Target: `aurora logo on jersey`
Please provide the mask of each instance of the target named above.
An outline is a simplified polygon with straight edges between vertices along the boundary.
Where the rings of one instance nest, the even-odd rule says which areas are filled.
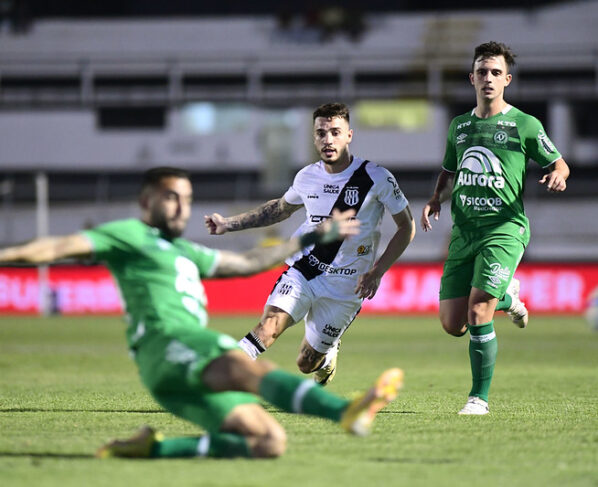
[[[494,153],[485,147],[479,146],[473,146],[465,151],[458,169],[460,169],[456,184],[460,186],[476,186],[496,188],[504,188],[505,183],[500,162]]]

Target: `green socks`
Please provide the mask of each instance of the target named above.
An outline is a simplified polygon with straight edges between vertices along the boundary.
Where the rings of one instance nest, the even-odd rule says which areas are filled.
[[[155,442],[152,448],[151,457],[156,458],[175,458],[204,456],[225,458],[240,457],[250,457],[251,454],[245,438],[239,435],[226,433],[219,433],[211,435],[206,435],[199,437],[189,437],[169,438]]]
[[[497,311],[506,311],[511,307],[512,303],[512,299],[511,295],[507,294],[505,294],[498,302],[496,308]]]
[[[312,380],[299,377],[277,368],[264,376],[260,385],[260,395],[270,403],[288,412],[317,416],[339,422],[343,413],[350,401],[332,394],[326,391]]]
[[[468,396],[476,396],[487,402],[489,389],[491,384],[497,353],[497,341],[493,326],[493,321],[478,325],[467,325],[470,333],[470,338],[469,351],[472,374],[472,389]]]
[[[279,369],[265,375],[260,385],[260,395],[270,403],[288,412],[312,415],[339,422],[343,413],[350,401],[332,394],[326,391],[312,380],[299,377]],[[250,457],[251,454],[245,438],[239,435],[226,433],[218,433],[196,437],[187,437],[169,438],[155,442],[152,448],[151,456],[155,458],[174,458],[204,456],[215,457]]]

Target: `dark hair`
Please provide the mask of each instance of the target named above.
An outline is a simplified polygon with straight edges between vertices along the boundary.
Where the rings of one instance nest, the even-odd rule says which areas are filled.
[[[154,167],[144,172],[141,185],[141,192],[148,188],[156,187],[163,179],[171,177],[186,179],[190,181],[190,176],[189,172],[180,168],[163,166],[161,167]]]
[[[350,121],[349,108],[345,104],[341,103],[328,103],[319,106],[313,113],[313,121],[315,122],[316,118],[320,117],[327,118],[332,118],[336,117],[344,119],[349,123]]]
[[[475,62],[479,59],[485,59],[491,57],[503,56],[505,60],[508,70],[515,65],[515,59],[516,55],[512,52],[511,48],[502,43],[491,41],[477,46],[475,49],[472,64],[472,71],[473,73]]]

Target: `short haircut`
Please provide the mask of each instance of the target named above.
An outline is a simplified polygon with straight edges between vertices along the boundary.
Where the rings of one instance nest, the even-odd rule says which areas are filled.
[[[336,117],[344,119],[350,124],[350,119],[349,108],[345,104],[341,103],[328,103],[319,106],[313,113],[313,123],[319,117],[327,118],[327,119]]]
[[[502,43],[491,41],[477,46],[475,49],[472,64],[472,71],[473,73],[475,62],[479,59],[486,59],[492,57],[504,56],[508,72],[515,64],[515,59],[516,55],[512,52],[511,48]]]
[[[141,188],[140,192],[142,192],[149,188],[155,188],[163,179],[171,177],[186,179],[190,181],[190,176],[189,172],[180,168],[163,166],[161,167],[155,167],[144,172],[142,179]]]

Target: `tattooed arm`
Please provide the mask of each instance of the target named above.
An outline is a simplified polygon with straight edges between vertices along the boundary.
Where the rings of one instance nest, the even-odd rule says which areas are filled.
[[[295,237],[276,246],[270,247],[255,248],[245,253],[238,253],[227,251],[220,251],[216,269],[211,277],[226,277],[251,275],[260,272],[280,263],[286,258],[294,254],[302,248],[307,247],[315,243],[327,243],[337,240],[341,240],[359,234],[360,221],[351,217],[355,215],[355,210],[351,209],[344,212],[334,210],[331,219],[326,220],[313,231],[299,237]]]
[[[288,203],[283,197],[269,201],[250,211],[229,217],[224,217],[217,213],[204,216],[205,224],[210,234],[214,234],[219,235],[228,232],[243,230],[249,228],[268,226],[286,219],[292,214],[299,209],[302,205],[295,205]]]

